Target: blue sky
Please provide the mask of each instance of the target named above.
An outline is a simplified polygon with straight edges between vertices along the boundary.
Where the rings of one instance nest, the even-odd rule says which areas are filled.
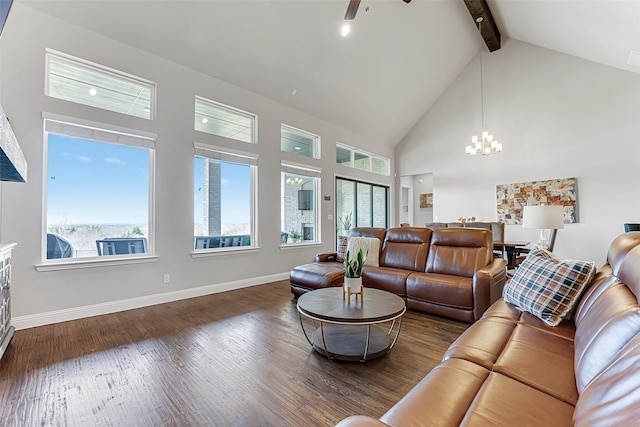
[[[149,177],[149,152],[144,149],[92,141],[50,134],[48,141],[48,173],[47,180],[48,190],[47,211],[48,225],[95,224],[127,224],[144,225],[148,223]],[[222,224],[250,223],[250,166],[222,163]],[[194,218],[196,223],[203,223],[203,158],[196,158],[194,165]]]
[[[48,145],[48,172],[47,181],[48,189],[47,211],[48,225],[91,224],[135,224],[144,225],[148,224],[149,176],[149,152],[144,149],[109,144],[49,134]]]

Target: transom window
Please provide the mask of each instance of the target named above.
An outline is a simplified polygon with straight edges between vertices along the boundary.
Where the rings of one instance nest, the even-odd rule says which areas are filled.
[[[389,159],[371,154],[364,151],[353,148],[343,144],[338,143],[336,146],[336,163],[349,167],[386,176],[390,175]]]
[[[282,162],[281,169],[281,244],[286,245],[300,243],[314,243],[320,241],[319,218],[320,170],[300,165]]]
[[[46,62],[46,95],[56,98],[137,117],[148,119],[153,119],[154,115],[156,84],[152,82],[132,75],[48,49],[45,54]]]
[[[248,247],[256,247],[257,223],[255,216],[255,182],[257,174],[257,155],[232,151],[195,142],[194,173],[194,250],[199,251],[215,251],[236,250]]]
[[[195,101],[195,130],[244,142],[251,143],[256,143],[256,129],[257,115],[210,100],[196,96]]]
[[[153,253],[153,204],[155,137],[120,132],[89,125],[45,119],[45,150],[47,157],[45,173],[46,207],[43,260],[55,260],[126,255],[133,256]]]
[[[306,157],[313,158],[320,158],[320,148],[319,150],[320,137],[311,133],[298,129],[282,124],[281,127],[281,150],[287,152]]]

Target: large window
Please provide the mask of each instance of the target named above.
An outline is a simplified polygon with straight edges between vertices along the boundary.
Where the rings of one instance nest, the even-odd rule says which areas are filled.
[[[320,137],[311,133],[294,128],[283,124],[281,127],[281,150],[301,156],[312,158],[320,158],[320,148],[319,150]]]
[[[282,197],[281,214],[281,244],[312,243],[320,242],[319,217],[320,171],[308,167],[281,162],[281,191]]]
[[[56,98],[120,113],[147,119],[154,119],[155,95],[155,83],[97,64],[47,49],[46,54],[46,95]]]
[[[344,178],[336,178],[336,201],[337,235],[348,235],[350,229],[354,227],[379,227],[388,228],[389,219],[389,187],[376,184],[367,183]]]
[[[153,253],[153,229],[152,224],[155,140],[153,136],[138,135],[100,128],[96,125],[78,124],[49,119],[45,119],[45,150],[47,157],[45,174],[46,206],[44,246],[45,250],[44,260],[114,256],[120,255],[131,256]]]
[[[390,175],[389,159],[371,154],[348,146],[343,144],[336,144],[336,163],[341,165],[386,176]]]
[[[256,221],[254,213],[255,187],[255,180],[257,164],[257,156],[247,153],[233,152],[203,144],[195,143],[194,172],[194,249],[198,251],[207,250],[211,251],[234,250],[256,246]]]
[[[232,107],[196,96],[195,101],[195,122],[194,126],[195,130],[244,142],[251,143],[256,143],[256,126],[257,118],[254,114]]]

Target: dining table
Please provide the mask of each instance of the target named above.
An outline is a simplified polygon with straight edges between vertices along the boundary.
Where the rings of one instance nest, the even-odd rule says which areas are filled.
[[[494,250],[499,250],[503,253],[503,257],[506,253],[507,261],[507,269],[514,269],[516,266],[516,259],[521,250],[525,247],[531,243],[528,241],[493,241]]]

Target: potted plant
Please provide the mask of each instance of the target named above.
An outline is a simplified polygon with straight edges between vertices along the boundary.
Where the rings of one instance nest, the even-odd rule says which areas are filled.
[[[362,288],[362,269],[363,269],[367,254],[363,253],[363,249],[359,249],[357,256],[353,259],[351,259],[349,250],[346,254],[344,264],[346,269],[345,274],[344,285],[345,291],[352,293],[360,293]]]
[[[292,242],[298,242],[301,238],[302,237],[299,231],[295,230],[293,230],[289,232],[289,236]]]
[[[352,220],[352,213],[347,213],[349,214],[345,215],[344,219],[340,216],[338,217],[338,221],[340,225],[341,229],[341,230],[338,231],[342,233],[342,235],[348,235],[351,228]]]

